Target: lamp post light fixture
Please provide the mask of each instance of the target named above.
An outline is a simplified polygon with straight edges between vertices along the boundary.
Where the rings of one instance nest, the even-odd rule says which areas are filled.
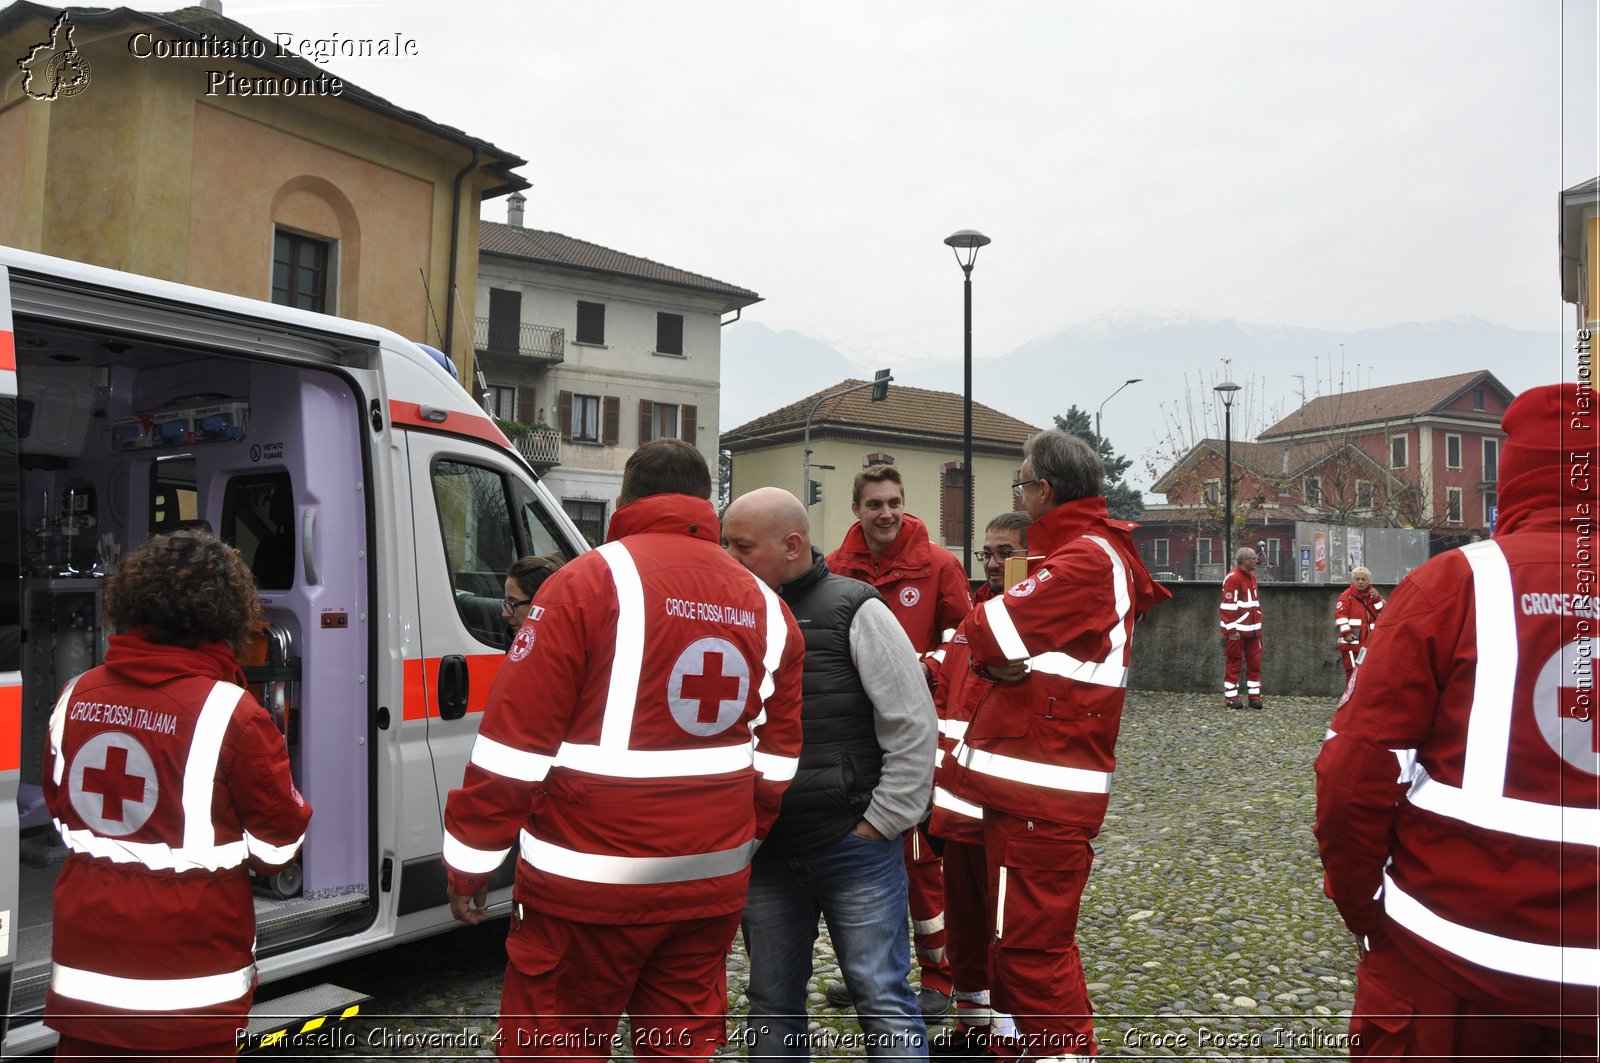
[[[963,440],[964,512],[963,518],[964,546],[961,556],[963,567],[970,581],[973,550],[973,519],[974,515],[972,453],[972,298],[971,275],[978,249],[990,243],[990,238],[975,230],[961,230],[944,239],[944,243],[951,247],[964,274],[964,407]]]
[[[1110,394],[1100,405],[1095,416],[1095,432],[1097,439],[1103,441],[1103,436],[1101,430],[1101,413],[1105,405],[1117,394],[1127,386],[1141,382],[1143,378],[1132,378],[1127,380]]]
[[[1224,526],[1225,549],[1224,556],[1224,572],[1233,562],[1232,536],[1233,500],[1231,446],[1231,408],[1236,392],[1240,390],[1240,386],[1230,381],[1226,381],[1215,386],[1213,390],[1222,397],[1225,413],[1225,466],[1224,475],[1225,497]]]

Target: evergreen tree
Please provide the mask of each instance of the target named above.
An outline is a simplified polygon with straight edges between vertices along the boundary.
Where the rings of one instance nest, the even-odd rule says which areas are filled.
[[[1091,446],[1101,458],[1105,473],[1105,495],[1109,512],[1112,517],[1125,520],[1136,520],[1143,512],[1142,494],[1124,482],[1122,478],[1132,462],[1114,452],[1109,442],[1096,434],[1090,414],[1073,404],[1065,414],[1054,417],[1056,429],[1079,437]]]

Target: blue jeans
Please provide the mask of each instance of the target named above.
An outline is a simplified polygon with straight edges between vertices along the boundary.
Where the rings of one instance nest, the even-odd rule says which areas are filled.
[[[810,1059],[806,1002],[820,915],[826,921],[844,979],[853,996],[869,1059],[926,1061],[926,1027],[907,977],[911,962],[907,924],[907,880],[901,839],[871,840],[850,833],[831,845],[798,857],[754,860],[742,929],[749,961],[748,1057]],[[827,1056],[836,1054],[829,1045],[818,1044]]]

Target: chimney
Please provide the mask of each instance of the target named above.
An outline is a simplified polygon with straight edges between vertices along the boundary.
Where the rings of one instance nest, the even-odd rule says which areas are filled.
[[[1282,452],[1282,473],[1285,477],[1289,471],[1289,456],[1290,452],[1289,447],[1285,446]]]
[[[524,206],[527,198],[519,192],[514,192],[507,199],[507,223],[513,227],[522,228],[524,224]]]
[[[222,0],[198,0],[198,6],[206,10],[211,13],[218,15],[222,15]]]

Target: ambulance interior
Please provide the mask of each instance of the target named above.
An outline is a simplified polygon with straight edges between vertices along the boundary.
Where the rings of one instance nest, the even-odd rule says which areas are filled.
[[[284,730],[295,780],[316,811],[301,858],[291,870],[255,883],[260,957],[366,926],[372,919],[374,859],[368,671],[373,652],[369,625],[357,621],[370,607],[368,504],[357,486],[364,482],[361,405],[349,381],[334,372],[235,357],[212,350],[20,318],[17,322],[19,480],[23,572],[23,724],[19,940],[11,1010],[20,1015],[41,1008],[49,970],[51,889],[65,855],[39,791],[50,712],[61,685],[102,659],[108,633],[100,612],[101,584],[119,556],[153,535],[199,520],[238,548],[256,576],[269,628],[250,671],[251,688]]]

